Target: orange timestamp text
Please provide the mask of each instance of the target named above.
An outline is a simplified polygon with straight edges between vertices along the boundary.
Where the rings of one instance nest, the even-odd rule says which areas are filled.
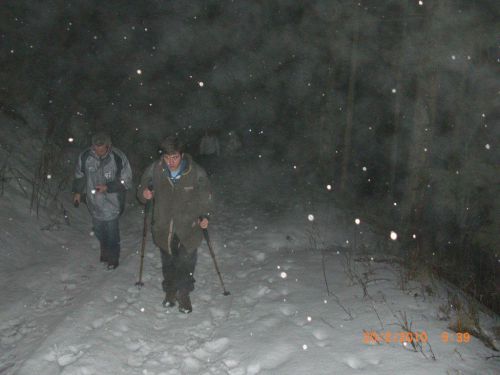
[[[388,331],[380,332],[363,330],[363,343],[368,344],[379,343],[409,343],[413,342],[417,343],[426,343],[429,341],[429,337],[426,331]],[[445,331],[440,334],[440,338],[443,343],[453,343],[464,344],[470,342],[472,336],[467,332],[447,332]]]

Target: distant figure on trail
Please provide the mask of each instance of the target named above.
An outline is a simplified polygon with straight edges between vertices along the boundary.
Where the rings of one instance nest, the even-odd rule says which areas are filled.
[[[206,130],[205,133],[200,142],[199,148],[200,162],[204,167],[209,175],[213,174],[215,165],[215,160],[220,154],[220,146],[219,141],[216,135],[213,131]]]
[[[149,166],[142,175],[141,182],[137,190],[137,197],[142,203],[146,203],[152,199],[153,207],[152,230],[154,243],[160,248],[163,278],[162,286],[165,293],[164,306],[173,307],[178,302],[179,311],[183,313],[189,313],[193,310],[189,294],[194,290],[194,273],[197,260],[197,250],[201,243],[203,236],[202,229],[208,228],[208,218],[212,200],[209,180],[204,169],[195,162],[190,155],[184,152],[184,145],[177,137],[169,136],[161,143],[162,157]]]
[[[228,139],[227,143],[225,147],[225,151],[224,153],[228,155],[234,155],[238,153],[242,146],[242,143],[238,135],[235,131],[230,131],[228,134]]]
[[[220,156],[220,147],[218,139],[216,135],[211,131],[206,130],[205,134],[202,138],[200,143],[200,147],[199,154],[202,155],[213,155]]]
[[[102,133],[95,133],[92,138],[92,145],[80,154],[76,165],[72,191],[74,204],[77,208],[81,202],[85,201],[92,219],[94,232],[100,243],[100,261],[107,264],[107,269],[112,270],[118,268],[120,253],[120,242],[119,219],[124,210],[125,204],[126,192],[132,185],[132,171],[128,160],[124,153],[118,149],[113,147],[109,135]]]

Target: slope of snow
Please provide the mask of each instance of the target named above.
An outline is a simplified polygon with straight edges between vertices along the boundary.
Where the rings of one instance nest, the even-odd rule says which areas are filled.
[[[401,291],[398,272],[389,262],[377,262],[381,254],[350,254],[345,241],[353,241],[353,228],[342,227],[325,191],[323,203],[315,207],[282,180],[255,181],[260,174],[258,163],[241,160],[220,170],[212,179],[217,198],[217,209],[209,229],[225,286],[232,294],[224,296],[206,244],[200,248],[196,275],[196,289],[192,295],[194,312],[187,315],[162,307],[160,254],[148,236],[143,276],[144,288],[135,287],[138,276],[143,217],[141,205],[131,203],[121,221],[122,251],[120,268],[107,272],[98,260],[98,243],[92,235],[90,220],[84,207],[68,208],[69,226],[61,218],[59,224],[42,231],[46,223],[28,214],[29,201],[11,184],[0,201],[1,308],[0,313],[0,373],[26,375],[155,374],[223,374],[240,375],[263,374],[357,374],[426,373],[495,374],[500,370],[498,358],[485,358],[496,354],[474,337],[467,343],[443,343],[441,337],[442,332],[454,333],[447,329],[448,322],[437,318],[439,307],[446,299],[438,282],[433,296],[422,293],[418,284]],[[422,351],[413,351],[411,342],[365,343],[365,331],[397,335],[403,331],[399,323],[405,314],[415,331],[426,332],[431,346],[422,342]],[[370,241],[369,228],[360,227],[365,233],[357,236],[357,246]],[[349,277],[349,270],[366,280],[366,295],[360,283]],[[71,197],[66,192],[59,197],[68,207]],[[308,214],[314,214],[314,221],[308,221]],[[256,194],[254,181],[260,185]]]

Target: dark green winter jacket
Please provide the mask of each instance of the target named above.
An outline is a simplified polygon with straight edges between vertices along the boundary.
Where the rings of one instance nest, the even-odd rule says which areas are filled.
[[[212,199],[209,180],[203,168],[193,161],[190,155],[184,153],[183,157],[187,162],[185,168],[180,177],[175,183],[171,181],[167,168],[162,159],[155,162],[146,169],[141,179],[141,183],[137,190],[137,197],[142,203],[146,203],[142,193],[151,183],[154,191],[153,207],[152,230],[154,243],[164,251],[171,252],[170,243],[174,232],[178,237],[180,241],[188,251],[193,251],[200,246],[202,239],[202,231],[198,221],[200,216],[206,217],[210,214]]]

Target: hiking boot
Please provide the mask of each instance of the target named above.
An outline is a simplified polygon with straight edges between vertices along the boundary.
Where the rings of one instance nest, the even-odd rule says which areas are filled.
[[[113,270],[117,268],[119,264],[118,262],[109,262],[107,266],[107,270]]]
[[[179,304],[179,311],[186,314],[192,312],[192,306],[188,291],[179,291],[178,295],[177,296],[177,300]]]
[[[167,291],[165,295],[165,297],[162,303],[164,307],[174,307],[176,303],[177,299],[176,298],[176,294],[175,290],[173,291]]]

